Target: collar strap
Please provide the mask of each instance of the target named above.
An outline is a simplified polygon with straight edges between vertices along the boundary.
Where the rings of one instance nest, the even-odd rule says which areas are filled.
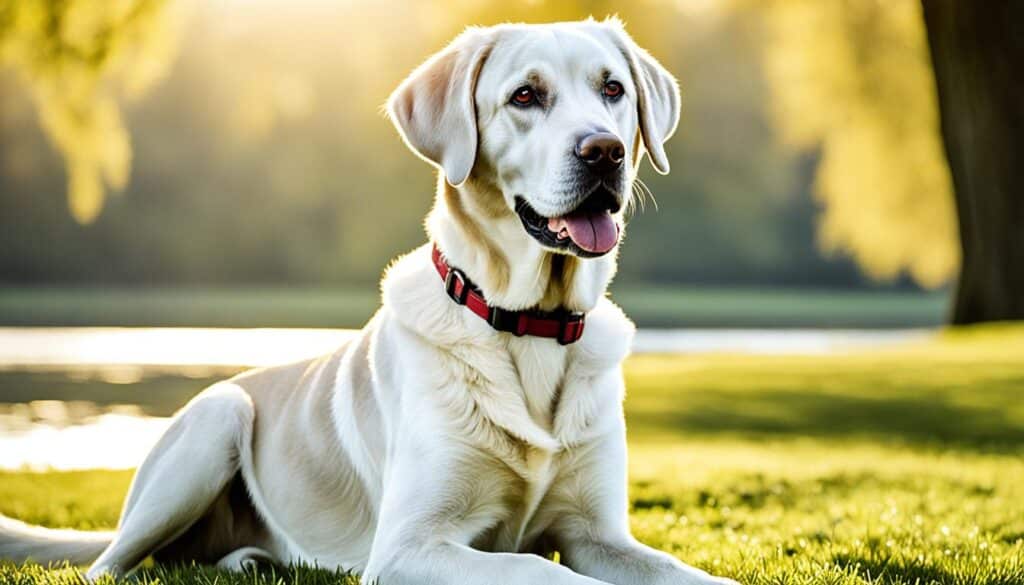
[[[584,329],[585,314],[561,309],[554,311],[544,311],[534,310],[514,311],[488,305],[484,296],[462,271],[449,265],[446,259],[435,244],[432,251],[432,260],[444,283],[444,291],[456,304],[464,306],[487,322],[496,330],[520,336],[526,335],[557,339],[560,344],[564,345],[572,343],[580,339]]]

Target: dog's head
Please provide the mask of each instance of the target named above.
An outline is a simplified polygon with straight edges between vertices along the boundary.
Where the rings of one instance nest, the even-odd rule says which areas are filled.
[[[458,186],[466,182],[488,186],[494,200],[483,203],[490,216],[517,216],[524,235],[546,250],[586,257],[603,256],[617,245],[640,159],[646,151],[655,169],[664,174],[670,169],[663,144],[673,133],[679,117],[679,93],[675,79],[647,53],[635,45],[617,19],[543,25],[510,25],[469,29],[411,74],[391,96],[387,109],[410,148],[441,169],[449,185]]]

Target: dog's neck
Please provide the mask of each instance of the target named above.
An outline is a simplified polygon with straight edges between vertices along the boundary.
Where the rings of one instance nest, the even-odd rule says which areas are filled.
[[[427,219],[427,231],[452,265],[462,270],[481,290],[491,305],[513,310],[534,308],[553,310],[561,307],[574,311],[590,311],[604,295],[616,269],[615,252],[599,258],[582,259],[545,250],[525,232],[518,217],[505,204],[502,195],[491,186],[472,179],[455,188],[440,177],[434,206]]]

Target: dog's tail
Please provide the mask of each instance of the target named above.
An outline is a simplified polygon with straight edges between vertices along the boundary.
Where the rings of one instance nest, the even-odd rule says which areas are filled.
[[[74,565],[86,565],[96,559],[113,539],[115,532],[100,532],[45,528],[31,525],[0,515],[0,560],[8,560],[20,563],[31,560],[42,565],[64,562],[68,562]]]

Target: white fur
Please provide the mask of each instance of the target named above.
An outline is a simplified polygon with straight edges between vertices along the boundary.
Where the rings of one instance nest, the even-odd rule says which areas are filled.
[[[177,550],[183,556],[241,571],[261,558],[361,571],[364,583],[405,584],[634,584],[725,583],[633,540],[628,529],[622,363],[631,344],[634,326],[604,294],[615,268],[615,253],[579,262],[563,303],[587,312],[585,332],[579,342],[564,347],[553,340],[499,333],[445,295],[425,245],[393,263],[382,283],[383,306],[357,338],[324,358],[242,374],[205,390],[176,415],[174,423],[137,472],[116,535],[89,570],[88,577],[129,571],[150,553]],[[511,209],[513,194],[524,194],[542,214],[561,214],[580,202],[564,186],[564,159],[575,135],[599,125],[629,141],[643,140],[657,168],[668,170],[662,144],[674,128],[679,103],[673,79],[628,40],[618,21],[472,29],[409,77],[392,98],[392,115],[410,146],[439,167],[464,201],[471,220],[487,227],[485,237],[509,261],[507,284],[488,276],[488,259],[440,196],[428,222],[429,233],[454,263],[476,279],[491,302],[513,309],[537,305],[548,283],[540,268],[550,252],[528,237],[513,212],[488,215],[475,189],[488,180]],[[97,550],[94,540],[59,535],[0,524],[0,556],[26,556],[43,549],[77,555]],[[543,76],[560,104],[546,113],[508,109],[506,94],[529,75]],[[593,77],[603,69],[622,81],[628,98],[614,105],[601,101]],[[560,551],[563,565],[534,553]],[[630,182],[639,161],[629,160]],[[234,488],[244,481],[242,502]]]

